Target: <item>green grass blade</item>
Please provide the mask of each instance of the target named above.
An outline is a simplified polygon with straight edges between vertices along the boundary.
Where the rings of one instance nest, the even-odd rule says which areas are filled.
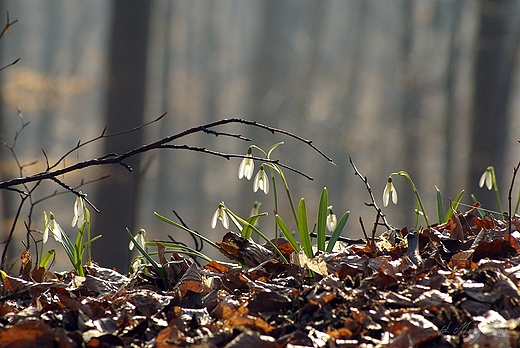
[[[304,198],[301,198],[298,207],[298,218],[297,225],[301,243],[306,256],[310,259],[313,257],[312,243],[308,227],[307,212]]]
[[[447,222],[451,217],[453,213],[453,211],[456,211],[460,202],[465,191],[463,190],[462,189],[452,202],[450,208],[446,213],[446,215],[444,221],[445,222]]]
[[[326,222],[327,218],[328,198],[328,192],[325,186],[321,194],[318,208],[317,221],[317,246],[318,250],[323,251],[325,250],[326,234]]]
[[[298,252],[302,250],[300,246],[297,242],[293,235],[287,227],[283,220],[282,219],[277,213],[275,216],[277,225],[278,225],[281,231],[285,237],[293,247],[297,253]]]
[[[435,186],[436,194],[436,198],[437,214],[438,220],[437,220],[439,224],[443,222],[444,221],[443,216],[444,218],[444,211],[442,198],[442,194],[440,190],[439,190],[437,186]]]
[[[341,218],[332,234],[327,246],[326,250],[329,254],[332,250],[347,222],[351,211],[347,211]]]

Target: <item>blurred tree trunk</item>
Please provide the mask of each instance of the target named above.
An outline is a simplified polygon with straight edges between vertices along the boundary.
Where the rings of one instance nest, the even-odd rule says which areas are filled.
[[[4,242],[8,235],[10,226],[9,226],[7,217],[10,216],[10,206],[8,198],[8,190],[0,190],[0,220],[2,223],[0,226],[0,242]],[[6,163],[8,152],[4,146],[0,146],[0,163],[2,164],[0,167],[0,180],[6,180],[8,176]],[[5,131],[7,122],[4,121],[4,108],[3,95],[0,99],[0,140],[8,142],[8,135]],[[6,21],[4,3],[0,2],[0,25],[2,28]],[[2,40],[0,40],[0,62],[3,62],[4,53],[4,49],[2,44]],[[5,71],[0,72],[0,86],[3,86],[3,83]]]
[[[141,125],[143,121],[145,94],[145,79],[150,7],[150,1],[124,0],[114,0],[108,63],[108,89],[106,121],[109,134]],[[129,264],[128,238],[125,231],[127,227],[134,233],[134,223],[136,217],[140,158],[134,157],[125,162],[134,169],[131,173],[121,166],[114,167],[111,178],[100,183],[96,203],[102,214],[93,216],[94,233],[103,235],[102,239],[93,245],[93,259],[106,267],[114,267],[125,272]],[[142,132],[134,132],[121,136],[105,138],[104,153],[120,153],[142,145]]]
[[[405,130],[406,138],[404,141],[404,152],[402,158],[402,166],[414,180],[420,179],[419,175],[420,151],[419,143],[421,140],[417,129],[421,122],[421,106],[423,94],[415,69],[416,65],[414,59],[413,41],[415,29],[414,14],[414,10],[416,4],[414,0],[406,0],[403,5],[403,11],[402,24],[404,29],[402,34],[401,47],[403,69],[404,87],[402,94],[402,101],[400,106],[402,118],[402,125]],[[409,207],[415,205],[415,199],[411,190],[406,189],[399,192],[399,201],[402,206]],[[404,178],[399,178],[400,182],[404,182]],[[414,215],[409,215],[408,219]],[[417,180],[414,184],[418,185]]]
[[[455,2],[450,6],[453,16],[449,29],[450,41],[448,52],[447,72],[445,81],[446,105],[446,115],[445,119],[446,139],[445,155],[444,164],[445,162],[444,181],[445,185],[444,189],[444,193],[450,195],[454,195],[460,191],[463,178],[456,177],[457,169],[457,165],[455,153],[459,151],[456,146],[458,141],[458,131],[454,121],[457,116],[456,86],[458,82],[457,70],[460,56],[460,45],[457,41],[460,37],[459,33],[461,21],[461,17],[464,3],[459,2]]]
[[[510,183],[502,181],[510,177],[513,168],[504,168],[505,162],[508,120],[508,109],[519,33],[517,17],[518,7],[518,1],[502,0],[482,0],[480,6],[480,29],[478,37],[475,70],[475,91],[474,95],[471,136],[472,142],[470,151],[469,184],[470,192],[474,193],[485,208],[496,210],[496,201],[492,192],[478,187],[479,178],[488,165],[493,165],[497,173],[499,187],[503,194],[507,192]],[[502,208],[506,209],[505,196],[503,196]]]

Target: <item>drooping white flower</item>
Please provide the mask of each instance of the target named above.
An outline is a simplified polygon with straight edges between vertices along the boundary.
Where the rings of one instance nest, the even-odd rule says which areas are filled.
[[[266,194],[268,194],[269,190],[269,184],[268,177],[262,165],[254,180],[253,187],[254,192],[257,192],[259,188],[260,189]]]
[[[49,229],[48,225],[49,221],[48,221],[49,219],[47,214],[44,210],[44,230],[42,236],[42,241],[44,245],[47,242],[49,233]]]
[[[397,192],[395,189],[394,185],[393,185],[391,176],[389,176],[383,194],[383,204],[386,208],[387,204],[388,206],[390,195],[392,196],[392,202],[397,205],[398,199]]]
[[[239,167],[238,175],[239,179],[241,179],[246,176],[247,180],[251,180],[254,170],[254,162],[252,158],[251,150],[249,150],[247,154],[247,157],[242,160]]]
[[[64,234],[63,230],[62,229],[55,219],[54,214],[50,211],[48,215],[46,214],[48,213],[44,212],[44,216],[45,224],[44,231],[42,236],[42,240],[44,244],[46,243],[48,239],[49,231],[50,231],[57,242],[62,243],[62,234]]]
[[[490,165],[489,167],[487,167],[485,171],[482,175],[479,182],[479,187],[483,187],[484,185],[485,184],[489,191],[490,190],[493,188],[493,177],[492,173],[493,169]]]
[[[226,212],[225,212],[223,203],[220,203],[219,206],[213,215],[211,222],[211,226],[214,230],[215,228],[219,219],[226,230],[229,228],[229,219]]]
[[[332,206],[331,206],[329,207],[328,208],[328,212],[326,224],[327,228],[330,232],[332,232],[336,229],[337,223],[337,218],[335,214],[333,213]]]
[[[85,203],[83,197],[79,196],[77,196],[74,206],[74,216],[72,222],[72,227],[76,226],[77,223],[79,229],[80,228],[81,228],[85,220],[85,208],[86,210]]]
[[[145,230],[144,229],[140,229],[134,236],[134,238],[142,249],[145,249],[146,237],[147,235]],[[131,242],[130,240],[129,246],[129,250],[133,250],[133,249],[135,245],[132,240]]]

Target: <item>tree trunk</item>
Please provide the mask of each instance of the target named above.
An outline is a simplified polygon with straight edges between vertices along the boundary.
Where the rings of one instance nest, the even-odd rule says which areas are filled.
[[[108,91],[106,120],[108,134],[142,125],[145,99],[145,78],[150,5],[150,1],[114,0],[112,26],[109,50]],[[95,261],[107,267],[114,267],[124,272],[129,264],[128,237],[124,229],[128,228],[134,233],[134,225],[137,208],[136,204],[138,192],[140,158],[134,157],[125,162],[134,169],[131,173],[121,166],[115,167],[110,178],[100,183],[96,202],[102,214],[93,215],[94,234],[102,234],[103,238],[93,245],[93,257]],[[142,145],[142,132],[133,132],[124,136],[110,137],[105,140],[104,153],[119,153]]]
[[[499,180],[506,177],[507,168],[504,168],[507,136],[508,116],[508,109],[518,38],[518,33],[515,13],[518,6],[518,1],[502,0],[483,0],[481,4],[480,25],[477,47],[478,49],[475,68],[475,81],[474,106],[472,124],[470,157],[469,176],[471,193],[475,193],[484,208],[496,210],[497,206],[494,194],[486,189],[479,189],[478,185],[480,176],[490,164],[494,166]],[[503,194],[507,192],[509,183],[503,181],[498,183]],[[505,209],[505,201],[501,204]]]

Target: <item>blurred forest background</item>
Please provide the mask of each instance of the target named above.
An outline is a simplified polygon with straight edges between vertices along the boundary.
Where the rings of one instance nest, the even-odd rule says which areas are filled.
[[[29,124],[18,136],[15,149],[21,165],[37,162],[20,171],[7,147],[0,148],[0,181],[45,170],[44,150],[52,163],[78,143],[97,137],[108,124],[108,134],[129,129],[168,113],[162,121],[132,134],[93,143],[68,157],[66,164],[132,148],[207,122],[235,116],[284,129],[311,140],[337,163],[335,168],[306,145],[281,135],[237,125],[223,127],[218,130],[240,133],[265,149],[280,140],[286,143],[273,152],[275,158],[312,176],[313,181],[286,171],[294,200],[305,196],[312,224],[320,191],[325,185],[337,215],[349,209],[352,215],[343,234],[350,237],[362,236],[358,220],[361,215],[367,227],[372,225],[376,212],[363,204],[370,200],[364,185],[348,162],[349,155],[369,181],[379,206],[389,172],[406,170],[415,181],[432,221],[435,216],[435,184],[443,193],[446,205],[462,189],[467,189],[463,201],[471,205],[470,193],[475,193],[487,209],[497,210],[494,194],[478,187],[479,177],[489,164],[496,167],[503,207],[507,207],[507,196],[513,169],[520,158],[520,116],[518,49],[520,29],[520,0],[304,0],[136,1],[4,0],[0,2],[2,26],[8,13],[18,21],[0,42],[0,60],[2,67],[21,57],[17,64],[1,72],[0,139],[11,145],[21,125],[18,109]],[[104,237],[93,245],[95,261],[126,272],[130,258],[126,229],[146,228],[151,238],[167,239],[167,235],[189,242],[190,238],[153,217],[154,210],[172,218],[174,209],[190,227],[218,242],[226,230],[209,228],[212,214],[222,200],[239,215],[247,217],[255,199],[262,202],[261,210],[271,214],[260,222],[265,234],[272,235],[272,196],[252,192],[252,181],[237,180],[239,159],[230,160],[182,150],[158,150],[130,160],[135,170],[131,173],[118,166],[92,168],[66,175],[62,180],[74,187],[85,181],[95,181],[80,188],[101,211],[101,215],[92,211],[93,233]],[[53,211],[62,227],[72,236],[77,231],[70,227],[75,197],[70,192],[39,202],[42,198],[64,190],[53,182],[42,183],[23,211],[10,247],[9,263],[17,262],[26,242],[26,229],[43,230],[43,211]],[[400,203],[383,209],[391,223],[396,227],[413,226],[415,204],[406,178],[395,178]],[[198,134],[177,142],[225,152],[245,154],[249,143],[227,138]],[[16,192],[0,191],[0,240],[5,243],[21,198]],[[281,214],[290,222],[290,210],[281,194]],[[65,253],[57,246],[58,260],[66,262]],[[109,172],[113,176],[99,182],[94,180]],[[71,269],[66,263],[55,267]],[[207,254],[218,256],[206,247]]]

